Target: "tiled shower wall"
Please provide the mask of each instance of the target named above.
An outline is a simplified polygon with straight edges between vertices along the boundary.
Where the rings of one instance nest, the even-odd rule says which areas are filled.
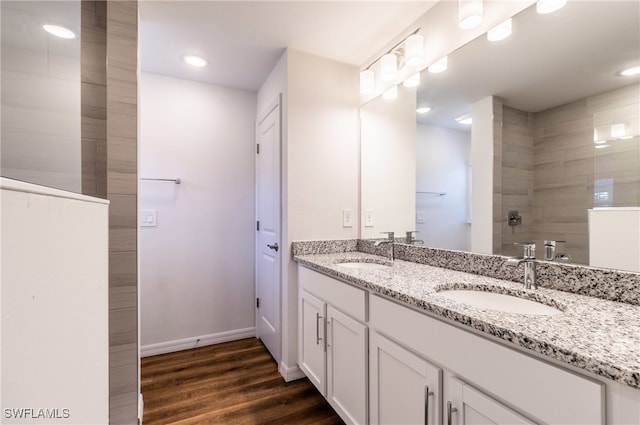
[[[498,225],[502,234],[500,250],[501,254],[511,256],[522,255],[522,249],[513,243],[532,240],[534,227],[532,210],[533,204],[534,168],[533,164],[534,136],[534,123],[533,114],[504,105],[502,111],[502,167],[502,203],[500,221]],[[509,210],[517,210],[522,219],[521,225],[509,226],[507,218]]]
[[[587,210],[594,207],[594,182],[598,179],[613,179],[608,202],[597,206],[640,206],[640,145],[637,134],[640,111],[640,85],[634,84],[626,87],[590,97],[534,114],[504,106],[500,114],[495,114],[495,122],[502,125],[502,132],[496,132],[494,147],[500,153],[494,155],[496,167],[502,171],[494,177],[499,188],[494,195],[494,210],[502,213],[493,221],[502,244],[494,240],[494,252],[506,255],[521,255],[512,242],[534,240],[541,251],[544,239],[568,241],[559,250],[572,255],[573,263],[589,264]],[[608,132],[613,123],[626,123],[627,132],[635,137],[607,142],[609,147],[602,149],[594,149],[594,125],[600,126]],[[518,208],[524,223],[513,230],[507,225],[507,211]],[[605,139],[611,137],[602,130],[599,135]]]
[[[138,368],[137,231],[137,1],[83,1],[82,20],[82,179],[83,193],[109,199],[109,314],[110,424],[137,424],[139,385]]]

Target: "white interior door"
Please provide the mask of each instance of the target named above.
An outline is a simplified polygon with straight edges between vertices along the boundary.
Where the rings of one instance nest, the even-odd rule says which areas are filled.
[[[280,362],[280,342],[281,338],[280,323],[280,224],[281,218],[280,195],[280,149],[281,143],[280,114],[280,99],[278,98],[265,116],[259,119],[257,129],[257,197],[256,201],[257,213],[256,282],[256,333],[277,362]]]

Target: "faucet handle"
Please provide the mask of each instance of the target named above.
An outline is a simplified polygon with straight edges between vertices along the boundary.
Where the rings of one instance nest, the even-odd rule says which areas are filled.
[[[396,240],[395,239],[394,234],[394,232],[379,232],[382,234],[386,234],[388,235],[388,239],[392,241]]]
[[[531,242],[530,241],[526,242],[514,242],[514,245],[518,245],[523,246],[523,257],[526,259],[535,259],[535,252],[536,246],[535,242]]]

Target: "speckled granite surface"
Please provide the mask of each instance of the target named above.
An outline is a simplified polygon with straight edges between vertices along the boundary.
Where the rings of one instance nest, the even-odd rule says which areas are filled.
[[[538,285],[542,287],[575,293],[615,301],[623,302],[640,306],[640,273],[635,273],[609,269],[589,267],[581,265],[556,263],[543,261],[538,261],[536,265]],[[407,261],[492,277],[522,283],[524,275],[522,265],[516,268],[506,267],[506,256],[480,254],[396,243],[395,248],[395,258]],[[374,240],[358,240],[357,247],[358,251],[384,256],[386,252],[386,246],[374,247]]]
[[[499,338],[505,341],[596,374],[625,384],[634,388],[640,388],[640,306],[600,299],[553,289],[543,288],[533,291],[523,291],[521,283],[400,260],[390,263],[385,258],[355,251],[340,252],[342,253],[299,255],[294,258],[303,265],[426,311]],[[437,293],[442,288],[460,288],[493,291],[523,295],[562,310],[562,314],[550,316],[526,315],[476,308],[450,300]],[[362,261],[388,264],[389,268],[375,269],[350,269],[339,264],[349,261]]]

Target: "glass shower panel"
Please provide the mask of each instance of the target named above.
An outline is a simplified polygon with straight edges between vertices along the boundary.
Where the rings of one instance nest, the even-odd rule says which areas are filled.
[[[594,207],[640,207],[640,102],[636,94],[626,105],[613,107],[594,113]],[[638,93],[638,89],[628,91],[632,94]]]
[[[81,189],[81,74],[80,51],[81,1],[10,1],[4,0],[0,2],[1,12],[1,112],[0,167],[1,176],[80,193]],[[54,25],[63,27],[74,33],[74,38],[63,38],[46,32],[43,25]]]

